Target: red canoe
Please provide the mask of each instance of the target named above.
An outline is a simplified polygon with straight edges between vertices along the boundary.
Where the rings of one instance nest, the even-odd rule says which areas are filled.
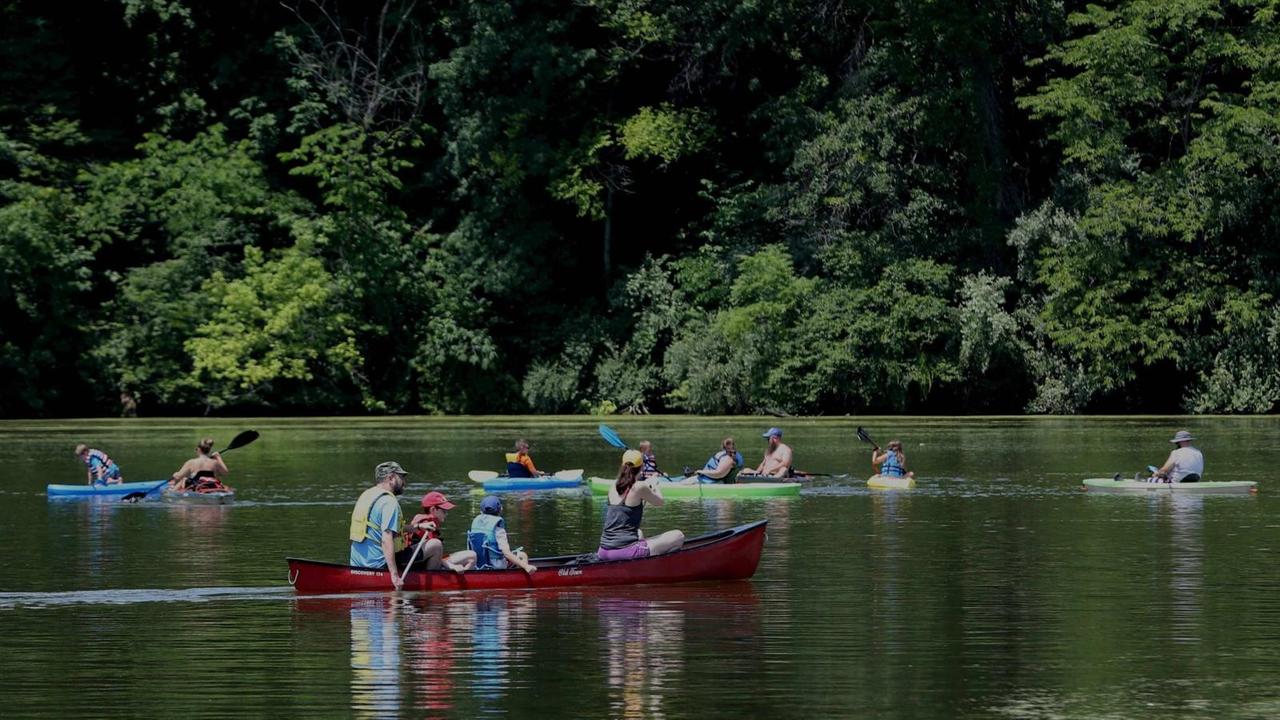
[[[712,580],[739,580],[751,577],[757,568],[765,539],[767,519],[687,540],[681,550],[656,557],[605,562],[577,563],[578,555],[530,559],[538,570],[530,576],[520,569],[473,571],[461,574],[443,570],[410,572],[404,583],[404,591],[430,592],[468,590],[519,589],[671,583]],[[360,592],[384,592],[393,589],[388,571],[352,567],[339,564],[288,558],[290,582],[299,594],[334,594]]]

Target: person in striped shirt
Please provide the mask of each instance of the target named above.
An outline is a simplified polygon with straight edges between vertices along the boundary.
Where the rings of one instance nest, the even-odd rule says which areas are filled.
[[[76,446],[75,453],[87,466],[88,483],[92,485],[105,485],[122,483],[123,481],[120,469],[112,459],[102,451],[90,448],[83,443]]]

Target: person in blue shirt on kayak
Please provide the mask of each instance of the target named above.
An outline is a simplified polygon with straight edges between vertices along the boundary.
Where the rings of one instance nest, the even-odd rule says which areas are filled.
[[[879,466],[879,474],[888,477],[903,477],[914,478],[914,473],[906,470],[906,459],[902,449],[902,444],[900,440],[891,440],[883,453],[877,445],[873,449],[871,461],[873,466]]]
[[[695,476],[696,481],[704,484],[717,482],[728,483],[733,483],[739,469],[744,463],[744,459],[741,453],[737,451],[734,439],[730,436],[722,441],[721,449],[711,456]]]
[[[538,569],[529,562],[527,554],[518,548],[513,550],[510,546],[502,513],[501,501],[497,496],[489,495],[482,500],[480,505],[481,513],[474,518],[468,536],[468,546],[477,556],[475,568],[480,569],[506,569],[511,566],[519,567],[530,575]]]
[[[120,469],[113,460],[102,451],[90,448],[82,443],[75,446],[75,455],[81,459],[87,466],[87,477],[89,485],[103,485],[118,484],[123,482]]]

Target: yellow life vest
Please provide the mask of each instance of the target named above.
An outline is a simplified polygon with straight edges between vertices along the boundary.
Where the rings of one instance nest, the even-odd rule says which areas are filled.
[[[367,528],[372,528],[380,535],[382,528],[369,521],[369,517],[373,504],[384,494],[392,497],[394,502],[394,493],[378,484],[362,492],[352,512],[349,529],[349,539],[353,542],[361,542],[367,539]],[[403,532],[403,515],[400,523],[396,530],[394,549],[397,553],[406,547],[406,542]]]
[[[506,454],[506,462],[511,463],[519,463],[519,454],[517,453],[511,452]]]

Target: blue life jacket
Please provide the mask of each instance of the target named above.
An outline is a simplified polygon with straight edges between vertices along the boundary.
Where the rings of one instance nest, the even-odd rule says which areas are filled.
[[[887,451],[887,456],[880,468],[880,475],[895,477],[902,477],[906,475],[905,469],[900,462],[896,451]]]
[[[476,569],[506,568],[506,558],[499,547],[495,531],[500,528],[505,529],[504,519],[499,516],[481,513],[474,518],[468,537],[468,547],[477,554]]]
[[[722,482],[728,483],[733,481],[737,474],[738,470],[744,463],[743,455],[739,452],[735,452],[734,457],[734,467],[725,477],[718,479],[711,478],[699,472],[699,482],[703,483]],[[715,470],[719,465],[721,459],[728,455],[727,451],[723,449],[711,456],[704,466],[703,470]]]
[[[507,453],[506,456],[507,463],[506,467],[507,471],[507,476],[511,478],[529,478],[533,477],[526,466],[519,462],[517,453]]]
[[[88,463],[90,471],[93,475],[93,485],[106,485],[108,480],[121,478],[120,470],[111,458],[102,451],[95,449],[90,449],[88,455]]]

